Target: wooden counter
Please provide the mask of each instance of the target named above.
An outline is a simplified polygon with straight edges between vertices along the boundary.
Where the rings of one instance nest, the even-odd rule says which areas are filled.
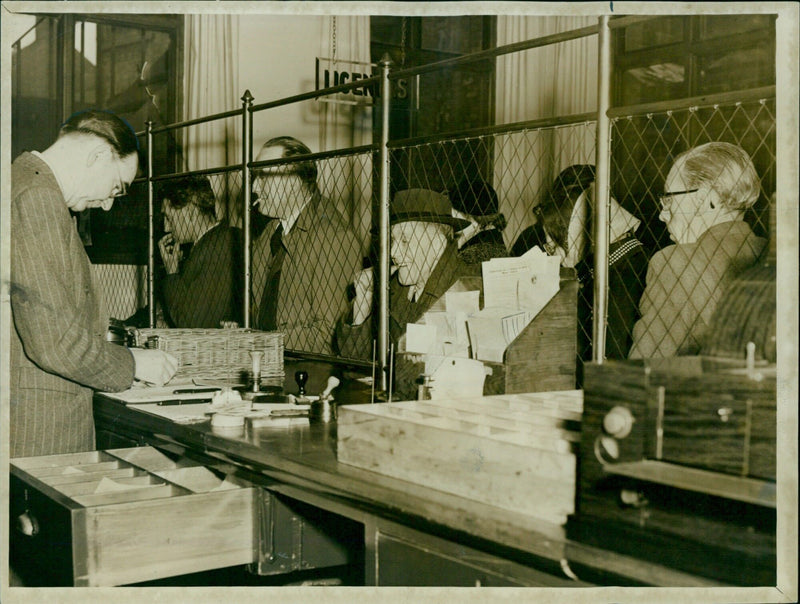
[[[95,396],[95,412],[98,434],[98,448],[148,444],[182,448],[234,465],[271,491],[365,525],[365,582],[372,585],[402,584],[419,569],[409,569],[409,575],[393,576],[395,564],[386,564],[387,556],[423,567],[429,566],[433,555],[440,573],[419,584],[462,584],[463,578],[441,579],[452,565],[468,565],[476,574],[470,584],[566,586],[594,585],[715,586],[719,583],[567,540],[563,528],[521,513],[512,512],[336,462],[336,424],[297,425],[275,428],[259,428],[234,438],[213,433],[209,424],[180,425],[99,394]],[[346,396],[339,403],[362,402]]]

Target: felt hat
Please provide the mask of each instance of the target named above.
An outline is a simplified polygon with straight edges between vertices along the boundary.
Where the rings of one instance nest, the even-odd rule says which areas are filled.
[[[452,216],[452,207],[447,196],[428,189],[410,189],[397,192],[391,205],[390,223],[394,224],[412,221],[436,223],[450,226],[457,232],[471,224],[466,220]]]

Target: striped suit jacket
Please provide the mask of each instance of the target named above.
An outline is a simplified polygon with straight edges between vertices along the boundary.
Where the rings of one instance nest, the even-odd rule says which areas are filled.
[[[10,341],[10,457],[43,455],[95,449],[92,409],[92,390],[120,391],[131,386],[134,374],[134,359],[127,348],[106,341],[107,318],[102,315],[100,301],[92,280],[89,261],[54,174],[42,159],[25,152],[12,163],[10,294],[13,326]]]

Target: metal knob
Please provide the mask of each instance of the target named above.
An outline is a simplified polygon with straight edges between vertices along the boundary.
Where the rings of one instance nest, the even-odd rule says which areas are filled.
[[[615,406],[607,413],[603,419],[603,430],[609,435],[619,439],[627,437],[631,431],[635,420],[631,412],[627,407],[621,406]]]
[[[25,511],[16,518],[16,530],[24,535],[31,537],[36,536],[39,532],[39,524],[37,518],[29,511]]]

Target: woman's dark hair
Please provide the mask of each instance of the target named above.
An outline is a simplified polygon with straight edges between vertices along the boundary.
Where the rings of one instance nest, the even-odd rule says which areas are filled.
[[[575,203],[582,193],[591,186],[595,179],[595,170],[593,165],[573,165],[562,171],[547,191],[542,202],[533,210],[544,228],[551,238],[564,250],[568,250],[568,231],[569,223]],[[591,229],[591,225],[587,222],[586,228]]]
[[[209,180],[203,176],[189,176],[173,181],[167,181],[160,189],[162,204],[166,199],[172,207],[178,209],[185,207],[191,203],[199,208],[202,213],[216,220],[216,199]]]
[[[77,112],[71,115],[61,126],[59,132],[59,137],[69,134],[78,133],[97,136],[108,142],[118,157],[123,158],[139,152],[139,142],[134,130],[127,121],[110,111],[104,110],[91,109]]]
[[[289,158],[312,154],[311,150],[302,142],[290,136],[279,136],[269,140],[261,147],[264,149],[277,146],[283,148],[282,158]],[[287,171],[290,173],[297,174],[306,185],[311,192],[317,192],[317,168],[314,160],[308,160],[289,164]]]

